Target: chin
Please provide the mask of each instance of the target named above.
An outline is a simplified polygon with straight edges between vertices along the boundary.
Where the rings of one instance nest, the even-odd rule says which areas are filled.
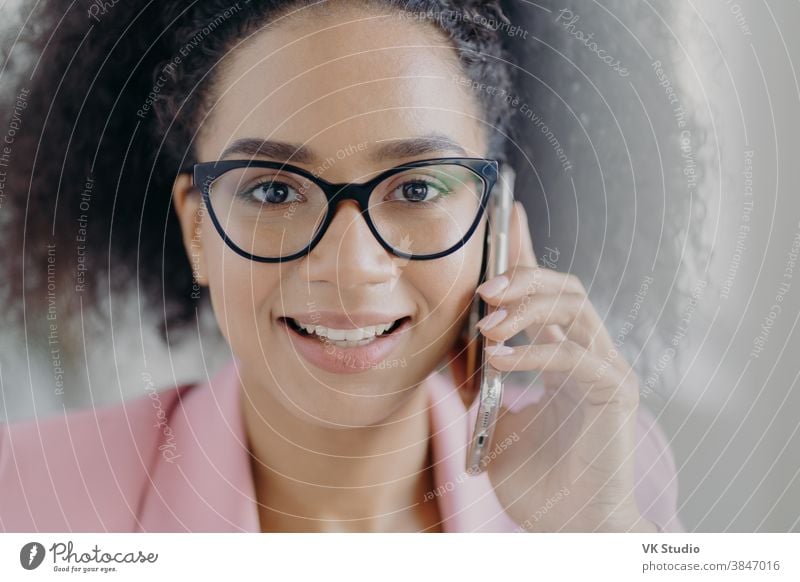
[[[379,375],[370,373],[372,380],[364,390],[355,391],[352,384],[321,384],[317,381],[294,385],[298,387],[292,393],[276,395],[290,413],[301,421],[321,427],[345,429],[378,425],[386,422],[412,398],[417,388],[398,388],[393,390],[393,382],[381,382]]]

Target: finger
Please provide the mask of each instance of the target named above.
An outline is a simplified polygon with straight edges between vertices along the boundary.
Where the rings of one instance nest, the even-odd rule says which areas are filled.
[[[545,291],[556,293],[565,291],[575,293],[585,294],[586,292],[578,277],[572,274],[562,273],[549,269],[538,267],[518,267],[486,282],[478,287],[478,292],[486,303],[494,307]],[[546,325],[543,329],[531,330],[535,333],[529,333],[530,340],[540,343],[553,343],[561,341],[566,338],[565,332],[556,325]]]
[[[490,305],[497,306],[515,301],[527,296],[531,296],[537,293],[564,293],[562,292],[585,294],[585,289],[577,276],[567,273],[563,273],[550,269],[539,267],[519,267],[505,271],[500,275],[480,285],[476,290],[484,301]]]
[[[489,315],[478,323],[479,330],[488,338],[501,343],[514,336],[521,331],[525,331],[531,340],[544,326],[552,324],[561,326],[567,338],[581,345],[588,350],[605,356],[613,346],[612,340],[606,331],[602,321],[586,295],[575,293],[561,293],[556,295],[550,294],[529,296],[502,308],[502,312],[498,310],[499,316]]]
[[[520,267],[538,268],[538,263],[534,251],[529,223],[525,209],[520,201],[515,201],[512,210],[509,227],[509,264],[512,271]],[[556,326],[547,325],[540,335],[542,341],[553,342],[562,340],[566,335]],[[501,284],[485,282],[481,287],[493,286],[500,291],[510,283],[512,276],[506,272],[505,285],[502,284],[502,275],[499,277]],[[492,305],[491,301],[487,296],[483,300]],[[494,280],[499,279],[495,276]]]
[[[571,340],[565,340],[561,342],[545,344],[533,344],[511,348],[511,353],[504,355],[490,355],[487,351],[488,363],[498,370],[505,371],[525,371],[568,372],[569,378],[576,381],[569,384],[571,390],[577,390],[576,397],[594,404],[613,402],[638,403],[638,384],[632,370],[626,373],[602,360],[602,359]]]

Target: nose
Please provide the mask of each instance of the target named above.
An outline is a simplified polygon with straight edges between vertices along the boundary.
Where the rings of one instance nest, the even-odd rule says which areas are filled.
[[[333,218],[324,236],[306,257],[304,269],[308,282],[330,282],[341,288],[348,288],[371,284],[387,284],[394,278],[393,259],[394,255],[382,247],[373,235],[357,203],[351,199],[339,202]]]

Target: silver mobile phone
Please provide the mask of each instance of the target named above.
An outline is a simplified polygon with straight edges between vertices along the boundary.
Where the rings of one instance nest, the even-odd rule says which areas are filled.
[[[478,412],[475,426],[466,459],[466,470],[473,475],[484,471],[487,465],[487,454],[490,449],[496,420],[501,406],[503,390],[502,373],[484,361],[484,347],[491,345],[502,345],[502,342],[495,342],[481,335],[475,324],[487,314],[488,306],[476,293],[468,321],[468,329],[470,336],[467,351],[467,378],[478,390]],[[508,270],[508,238],[510,217],[514,199],[515,171],[507,164],[503,164],[500,169],[498,188],[492,192],[488,209],[488,227],[486,243],[486,268],[481,283]]]

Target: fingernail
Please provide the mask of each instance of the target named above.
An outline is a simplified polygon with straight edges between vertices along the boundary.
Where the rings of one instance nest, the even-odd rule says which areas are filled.
[[[497,345],[495,346],[489,346],[484,349],[485,353],[491,356],[500,356],[509,355],[513,353],[514,351],[512,347],[501,345]]]
[[[501,308],[491,313],[483,318],[477,322],[476,326],[482,331],[490,329],[498,324],[504,320],[507,315],[507,311],[503,308]]]
[[[478,287],[476,291],[487,297],[493,297],[506,288],[509,284],[509,280],[505,275],[500,275],[485,282]]]

